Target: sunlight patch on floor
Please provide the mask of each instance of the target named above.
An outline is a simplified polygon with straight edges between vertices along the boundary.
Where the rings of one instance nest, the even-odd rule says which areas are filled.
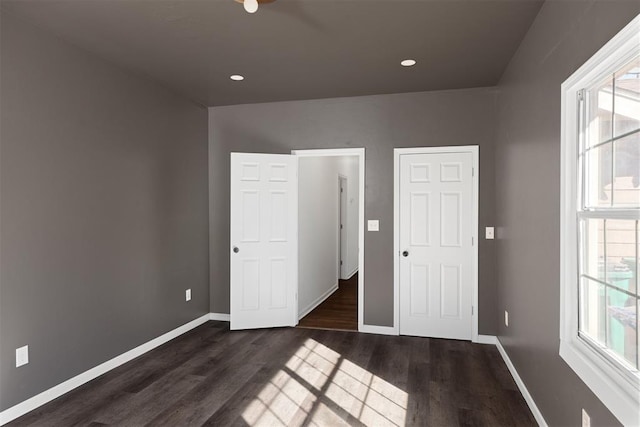
[[[340,354],[312,339],[308,339],[287,362],[284,368],[279,371],[244,410],[242,417],[246,423],[252,426],[297,426],[306,423],[319,426],[330,426],[357,424],[381,426],[404,426],[408,397],[407,393],[341,356]]]

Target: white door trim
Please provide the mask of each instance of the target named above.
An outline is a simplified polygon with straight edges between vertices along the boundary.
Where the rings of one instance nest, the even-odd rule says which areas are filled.
[[[364,230],[365,218],[364,220],[365,202],[364,196],[365,190],[365,148],[339,148],[335,149],[314,149],[292,150],[292,155],[303,157],[345,156],[358,156],[359,172],[358,204],[359,208],[358,219],[359,223],[358,240],[359,249],[358,258],[358,330],[362,332],[365,327],[364,322]]]
[[[399,292],[400,280],[399,261],[400,247],[399,243],[400,235],[400,168],[400,156],[410,154],[460,153],[471,153],[473,157],[473,172],[472,183],[473,193],[472,204],[473,208],[472,217],[472,235],[474,242],[472,251],[473,251],[472,269],[473,281],[472,285],[473,293],[472,299],[473,311],[471,319],[472,323],[472,342],[478,342],[478,227],[479,201],[479,146],[468,146],[432,147],[398,148],[394,149],[394,256],[394,332],[399,335],[400,325],[400,315]]]

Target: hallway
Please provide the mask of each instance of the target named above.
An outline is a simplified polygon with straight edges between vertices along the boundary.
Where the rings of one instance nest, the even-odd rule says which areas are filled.
[[[304,328],[323,329],[328,329],[354,331],[358,331],[358,272],[347,280],[340,280],[338,290],[302,319],[300,321],[298,327]]]

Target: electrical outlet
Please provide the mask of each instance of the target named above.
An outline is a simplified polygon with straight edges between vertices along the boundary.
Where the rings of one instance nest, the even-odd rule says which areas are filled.
[[[185,293],[185,299],[186,301],[190,301],[191,299],[191,289],[187,289]]]
[[[504,318],[505,326],[509,327],[509,315],[508,311],[505,310]]]
[[[19,367],[29,363],[28,348],[28,346],[24,346],[17,349],[16,350],[16,367]]]
[[[486,227],[485,230],[485,238],[489,240],[492,239],[496,238],[495,237],[494,227]]]
[[[582,410],[582,427],[590,427],[590,417],[584,408]]]

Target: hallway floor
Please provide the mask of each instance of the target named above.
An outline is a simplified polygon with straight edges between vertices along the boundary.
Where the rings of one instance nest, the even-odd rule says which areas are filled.
[[[327,329],[351,331],[358,331],[358,275],[357,273],[347,280],[339,280],[339,289],[300,321],[298,327],[304,328]]]

